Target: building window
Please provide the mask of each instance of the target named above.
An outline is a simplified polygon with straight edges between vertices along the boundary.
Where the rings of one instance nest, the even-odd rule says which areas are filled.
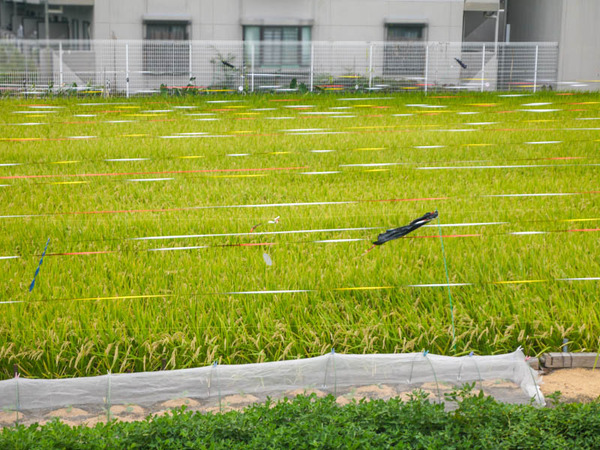
[[[384,53],[384,75],[389,76],[395,76],[407,78],[419,78],[424,75],[425,61],[425,48],[423,44],[426,28],[425,24],[391,24],[386,26],[386,41]]]
[[[145,22],[145,39],[143,45],[144,69],[145,73],[149,75],[183,75],[189,73],[189,46],[187,42],[189,22],[174,22],[156,21],[154,22]]]
[[[146,34],[145,39],[150,40],[187,40],[188,36],[187,29],[189,25],[185,22],[146,22]]]
[[[390,42],[407,41],[422,41],[424,37],[424,24],[391,24],[387,26],[387,32],[386,41]]]
[[[290,68],[310,65],[310,57],[311,27],[307,26],[244,26],[245,55],[246,61],[250,64],[252,59],[251,50],[252,46],[247,44],[253,44],[254,50],[254,62],[255,66],[267,67]]]

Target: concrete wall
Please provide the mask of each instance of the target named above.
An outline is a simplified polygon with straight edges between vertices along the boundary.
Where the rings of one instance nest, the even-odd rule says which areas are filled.
[[[191,19],[190,38],[206,40],[242,40],[242,24],[289,25],[313,25],[312,40],[340,41],[357,40],[380,41],[385,40],[385,23],[410,23],[421,22],[427,24],[426,39],[430,41],[461,41],[464,1],[460,0],[201,0],[125,0],[97,0],[95,4],[94,38],[99,39],[143,39],[143,17],[170,18],[187,18]]]
[[[570,0],[564,2],[562,17],[562,30],[560,42],[559,80],[567,81],[578,80],[584,80],[583,84],[588,84],[588,88],[584,85],[579,88],[600,90],[600,82],[590,80],[600,80],[600,0]]]
[[[563,6],[563,0],[509,0],[508,5],[508,10],[507,23],[511,25],[510,40],[513,42],[556,42],[560,41]]]
[[[509,0],[508,17],[508,22],[511,26],[511,41],[551,41],[558,42],[560,51],[558,77],[562,88],[590,90],[600,90],[600,83],[592,80],[600,80],[600,29],[600,0]],[[580,83],[568,84],[578,80],[586,80]]]

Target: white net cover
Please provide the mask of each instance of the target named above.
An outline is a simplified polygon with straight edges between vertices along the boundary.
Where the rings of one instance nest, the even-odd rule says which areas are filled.
[[[444,401],[444,394],[467,383],[475,383],[475,392],[481,391],[503,402],[544,404],[544,398],[538,387],[538,375],[528,366],[522,351],[518,350],[506,355],[450,357],[423,353],[399,354],[349,355],[332,353],[314,358],[275,362],[238,365],[214,365],[200,368],[51,380],[16,378],[0,382],[0,425],[6,426],[16,423],[44,422],[57,416],[66,421],[77,418],[77,423],[91,423],[111,418],[135,420],[185,404],[189,409],[206,412],[227,411],[272,398],[292,397],[302,393],[333,394],[340,405],[363,398],[408,398],[409,394],[418,389],[429,395],[430,401]]]

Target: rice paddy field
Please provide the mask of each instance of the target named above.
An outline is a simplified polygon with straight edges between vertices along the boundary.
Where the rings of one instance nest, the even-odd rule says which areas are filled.
[[[49,378],[192,367],[214,363],[247,363],[308,357],[330,352],[365,353],[428,351],[451,355],[503,353],[522,345],[529,355],[558,350],[566,338],[571,351],[597,351],[600,334],[598,299],[600,215],[600,102],[597,95],[547,92],[538,94],[366,95],[159,97],[140,99],[3,99],[0,111],[0,378],[12,378],[15,363],[23,376]],[[366,253],[378,234],[437,209],[439,220]],[[30,286],[47,243],[47,250],[31,293]]]

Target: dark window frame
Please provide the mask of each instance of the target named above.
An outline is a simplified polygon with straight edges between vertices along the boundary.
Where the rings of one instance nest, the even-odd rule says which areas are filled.
[[[295,68],[306,67],[310,65],[310,61],[305,61],[303,57],[303,46],[312,43],[312,26],[302,25],[243,25],[243,35],[245,43],[255,43],[258,48],[255,63],[257,67],[268,68]],[[279,30],[282,39],[285,30],[295,29],[297,29],[296,40],[282,40],[276,41],[265,38],[265,32],[269,30]],[[259,29],[259,41],[246,40],[246,30],[249,27],[255,27]],[[278,47],[278,55],[274,56],[273,55],[267,56],[266,47],[277,42],[284,43]],[[290,64],[290,57],[285,55],[286,46],[295,46],[295,54],[294,61]],[[304,29],[309,29],[309,39],[305,40],[302,39]],[[273,59],[279,62],[273,63],[268,59]]]
[[[189,41],[190,21],[186,20],[148,20],[143,22],[143,31],[145,38],[143,42],[143,69],[146,76],[163,76],[167,75],[180,76],[189,74]],[[153,25],[168,26],[170,27],[177,26],[183,27],[184,34],[183,38],[155,39],[150,38],[149,29],[148,27]]]
[[[419,77],[424,76],[425,68],[425,47],[428,27],[427,23],[386,23],[384,51],[384,61],[383,72],[384,76],[401,77]],[[412,30],[419,29],[418,38],[403,38],[391,40],[390,30],[395,28],[400,29]]]
[[[152,41],[154,40],[183,41],[189,41],[189,34],[190,22],[187,20],[145,20],[143,26],[144,24],[144,39]],[[158,39],[154,39],[149,36],[148,31],[149,33],[148,27],[153,25],[164,26],[184,26],[184,37],[181,39],[176,38]]]
[[[425,42],[426,38],[427,24],[423,23],[390,23],[386,25],[385,42]],[[420,34],[419,38],[394,39],[390,39],[390,31],[393,29],[401,29],[404,28],[410,30],[414,30],[418,29]]]

